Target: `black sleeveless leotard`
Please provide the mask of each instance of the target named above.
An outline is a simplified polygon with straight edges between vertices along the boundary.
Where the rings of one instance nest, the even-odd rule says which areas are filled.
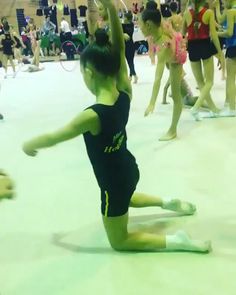
[[[134,157],[127,149],[127,142],[126,125],[128,121],[130,105],[130,100],[128,95],[121,91],[120,94],[114,105],[108,106],[110,105],[97,104],[93,105],[88,108],[96,112],[100,120],[101,126],[101,131],[99,135],[93,136],[90,132],[84,133],[84,138],[88,155],[94,171],[98,184],[101,189],[102,209],[102,214],[106,216],[119,216],[125,214],[128,210],[130,199],[136,187],[139,177],[138,167]]]
[[[12,39],[10,34],[9,33],[5,33],[5,39],[2,40],[3,52],[4,54],[9,56],[13,56],[13,47],[12,47],[14,43]]]

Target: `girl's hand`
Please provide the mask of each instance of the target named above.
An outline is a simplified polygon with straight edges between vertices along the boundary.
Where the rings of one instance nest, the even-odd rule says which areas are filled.
[[[144,114],[144,116],[148,116],[151,112],[152,114],[154,110],[154,105],[153,104],[149,104],[149,105],[146,110]]]
[[[1,169],[0,171],[0,200],[5,199],[12,199],[14,195],[14,189],[13,191],[14,186],[12,181]]]
[[[130,36],[126,33],[124,33],[124,40],[126,41],[130,40]]]
[[[24,143],[22,148],[26,155],[27,154],[28,156],[32,156],[32,157],[36,156],[38,152],[30,143],[31,142],[26,142],[25,145]]]
[[[219,67],[219,70],[221,70],[221,68],[224,73],[225,71],[225,59],[223,53],[219,53],[221,54],[217,54],[216,56],[218,60],[217,66]]]

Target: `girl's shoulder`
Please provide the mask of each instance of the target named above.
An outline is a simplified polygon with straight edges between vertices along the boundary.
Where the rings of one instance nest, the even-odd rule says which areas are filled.
[[[214,12],[214,11],[208,8],[205,7],[203,8],[198,12],[201,13],[202,13],[202,18],[206,20],[206,19],[211,17],[215,17]]]
[[[226,15],[230,14],[231,15],[236,15],[236,6],[234,7],[233,7],[229,9],[227,9],[226,14]]]

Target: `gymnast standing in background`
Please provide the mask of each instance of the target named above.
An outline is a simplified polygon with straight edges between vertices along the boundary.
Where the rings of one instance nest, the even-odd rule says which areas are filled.
[[[132,82],[132,78],[134,79],[133,82],[136,83],[137,83],[138,79],[138,77],[135,70],[134,60],[135,52],[135,46],[133,41],[134,25],[132,20],[133,16],[131,11],[129,11],[125,13],[124,18],[124,22],[122,25],[123,30],[124,34],[125,44],[125,54],[126,58],[129,68],[130,72],[129,77]]]

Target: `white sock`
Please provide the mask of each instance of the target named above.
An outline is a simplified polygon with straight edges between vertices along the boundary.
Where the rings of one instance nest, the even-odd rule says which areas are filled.
[[[235,117],[236,115],[236,111],[234,110],[232,110],[228,109],[230,110],[225,110],[220,113],[220,116],[223,117]]]
[[[225,102],[224,104],[224,108],[229,108],[229,102]]]
[[[196,206],[191,203],[179,200],[180,199],[174,199],[166,200],[167,199],[163,200],[162,208],[165,209],[177,212],[183,214],[190,215],[194,214],[196,210]]]
[[[199,112],[192,108],[191,109],[191,114],[194,118],[196,121],[201,121],[202,120],[200,116]]]
[[[205,113],[200,116],[203,118],[219,118],[220,116],[220,114],[212,111],[207,112],[209,113]]]
[[[176,235],[167,235],[166,238],[166,250],[172,251],[176,251],[180,250],[184,251],[201,252],[209,252],[211,249],[211,243],[208,241],[195,240],[191,240],[189,236],[183,231],[179,231],[174,234]]]

